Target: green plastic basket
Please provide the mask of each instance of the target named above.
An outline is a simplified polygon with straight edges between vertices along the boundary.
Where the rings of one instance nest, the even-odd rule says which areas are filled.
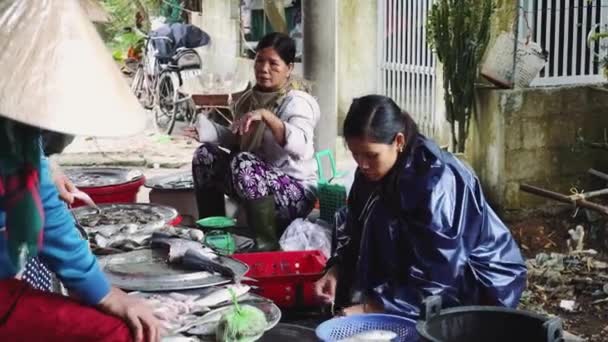
[[[230,256],[234,254],[236,250],[236,245],[235,241],[233,237],[230,233],[226,233],[221,231],[216,230],[208,232],[205,238],[205,245],[217,252],[219,254],[227,256]]]
[[[333,222],[335,213],[340,209],[346,205],[346,199],[347,197],[345,185],[330,183],[334,180],[344,176],[346,172],[341,172],[337,171],[334,157],[330,150],[324,150],[317,153],[315,156],[318,168],[318,181],[317,192],[319,200],[320,218],[329,223]],[[324,157],[329,159],[331,170],[331,175],[329,179],[325,178],[323,170],[322,161]]]

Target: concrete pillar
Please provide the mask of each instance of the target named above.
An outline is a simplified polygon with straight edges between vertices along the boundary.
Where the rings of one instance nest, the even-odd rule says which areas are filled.
[[[335,155],[336,141],[338,130],[337,124],[338,120],[337,107],[337,88],[338,80],[337,76],[338,56],[337,52],[338,40],[338,0],[302,0],[303,24],[303,59],[304,77],[313,82],[313,94],[318,100],[321,111],[321,119],[317,127],[315,138],[315,146],[317,150],[330,149]]]

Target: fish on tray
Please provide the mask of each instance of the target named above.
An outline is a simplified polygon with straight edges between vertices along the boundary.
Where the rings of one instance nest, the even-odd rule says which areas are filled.
[[[165,293],[150,293],[134,292],[130,294],[144,299],[148,305],[152,307],[154,315],[158,318],[169,332],[176,333],[187,331],[196,327],[200,331],[206,329],[213,332],[221,318],[221,312],[217,310],[210,311],[209,307],[231,300],[230,291],[233,291],[238,298],[244,295],[251,289],[245,285],[229,285],[229,286],[217,289],[205,295],[195,294],[185,294],[177,292]],[[201,331],[200,335],[205,335]]]
[[[171,237],[179,238],[196,241],[203,242],[205,236],[204,232],[199,229],[196,229],[184,227],[177,227],[166,225],[157,232],[165,234]]]
[[[221,264],[216,255],[207,253],[198,249],[188,249],[181,259],[181,265],[189,269],[196,270],[205,271],[213,273],[218,273],[223,276],[232,279],[236,279],[236,274],[231,268]]]
[[[213,310],[173,331],[175,333],[187,332],[191,334],[201,336],[214,334],[224,312],[222,307]],[[241,297],[248,293],[250,289],[250,287],[246,285],[228,285],[227,287],[219,288],[195,301],[197,306],[211,308],[223,303],[231,303],[232,299],[231,290],[237,298]]]
[[[385,330],[370,330],[372,331],[367,331],[360,333],[354,335],[345,339],[340,340],[339,342],[381,342],[385,341],[387,342],[392,341],[397,338],[397,334],[391,331]]]
[[[154,248],[167,250],[168,260],[171,263],[180,263],[187,251],[191,249],[196,250],[211,260],[217,259],[217,255],[209,248],[203,246],[201,242],[194,241],[186,239],[177,238],[173,236],[157,231],[152,234],[151,241],[151,247]]]
[[[173,331],[183,326],[200,318],[197,314],[204,313],[210,311],[208,308],[197,302],[199,295],[188,295],[176,292],[172,292],[167,294],[144,294],[136,292],[132,295],[142,296],[148,305],[152,307],[154,315],[162,322],[166,329]]]
[[[101,234],[97,234],[93,236],[93,241],[98,247],[103,248],[117,248],[122,249],[123,247],[127,247],[127,249],[133,249],[147,245],[151,238],[150,234],[122,234],[116,234],[108,238]]]

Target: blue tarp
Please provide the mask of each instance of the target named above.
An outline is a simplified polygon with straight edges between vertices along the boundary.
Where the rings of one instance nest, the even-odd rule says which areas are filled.
[[[441,295],[445,307],[465,305],[492,305],[516,307],[526,284],[526,267],[519,249],[508,229],[488,204],[483,194],[479,181],[471,170],[450,153],[443,151],[433,142],[419,135],[390,173],[378,184],[370,183],[358,171],[350,193],[348,209],[338,214],[337,225],[333,255],[328,265],[338,264],[340,272],[336,302],[343,305],[349,301],[353,291],[359,291],[362,295],[380,300],[388,313],[417,317],[423,299],[432,295]]]

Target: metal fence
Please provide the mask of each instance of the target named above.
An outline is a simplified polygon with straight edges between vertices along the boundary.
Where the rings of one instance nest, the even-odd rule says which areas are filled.
[[[420,128],[426,135],[434,136],[438,133],[439,125],[435,112],[436,98],[436,58],[433,52],[427,47],[427,33],[426,29],[427,15],[434,0],[378,0],[378,40],[379,44],[378,57],[379,62],[378,75],[379,92],[394,99],[401,107],[413,115]]]
[[[586,40],[590,31],[605,32],[608,21],[608,0],[519,0],[519,39],[530,39],[541,45],[548,53],[548,62],[537,78],[533,81],[532,86],[535,86],[586,84],[604,82],[599,61],[605,53],[596,43],[592,50]]]

